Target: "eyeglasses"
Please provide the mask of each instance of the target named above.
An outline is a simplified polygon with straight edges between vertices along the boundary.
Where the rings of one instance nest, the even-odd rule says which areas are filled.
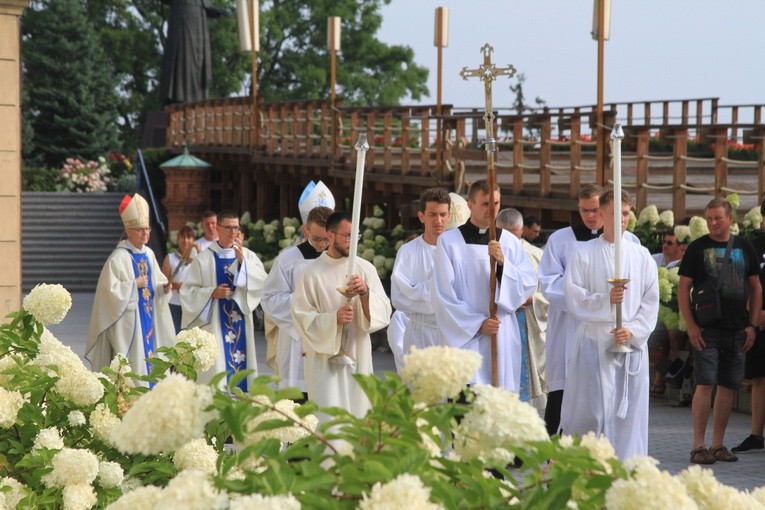
[[[351,234],[350,233],[346,234],[338,234],[337,232],[333,232],[337,237],[346,238],[344,239],[349,239],[351,238]],[[358,240],[362,240],[362,236],[360,232],[358,235]]]
[[[310,236],[309,239],[313,244],[327,244],[331,241],[326,237]]]
[[[580,215],[581,213],[582,215],[589,214],[596,214],[599,212],[599,208],[594,208],[590,209],[584,208],[579,208]]]
[[[129,229],[131,230],[142,233],[150,233],[151,231],[151,227],[135,227]]]
[[[236,225],[230,226],[232,225],[228,225],[224,226],[222,225],[218,227],[221,228],[229,232],[234,232],[240,230],[240,226]]]

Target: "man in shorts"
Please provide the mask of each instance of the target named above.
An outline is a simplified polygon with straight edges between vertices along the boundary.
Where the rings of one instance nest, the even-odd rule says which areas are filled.
[[[733,219],[731,204],[717,197],[706,205],[705,214],[709,234],[701,237],[690,244],[682,260],[679,271],[678,305],[687,325],[689,339],[694,351],[694,367],[697,386],[692,400],[692,413],[694,440],[690,461],[699,464],[711,464],[717,461],[733,462],[739,459],[723,445],[724,436],[732,408],[734,393],[740,386],[743,378],[745,353],[752,347],[759,327],[758,323],[762,302],[759,274],[760,266],[754,246],[746,239],[734,235],[728,262],[721,275]],[[695,320],[689,296],[692,287],[718,280],[718,274],[722,283],[720,292],[721,318],[704,328],[700,327]],[[705,448],[705,434],[711,403],[711,395],[716,384],[717,390],[713,414],[713,431],[710,449]]]

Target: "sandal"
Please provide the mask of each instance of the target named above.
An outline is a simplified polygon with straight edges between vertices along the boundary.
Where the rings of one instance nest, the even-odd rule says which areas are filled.
[[[735,462],[739,459],[735,454],[731,453],[723,444],[718,446],[710,449],[709,454],[713,456],[717,460],[725,462]]]
[[[716,462],[716,457],[710,453],[711,452],[702,446],[691,451],[690,460],[691,463],[700,464],[712,464]]]

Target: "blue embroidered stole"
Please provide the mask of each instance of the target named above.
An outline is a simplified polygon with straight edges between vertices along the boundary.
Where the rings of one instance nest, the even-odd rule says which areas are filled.
[[[239,307],[233,298],[226,299],[218,299],[219,318],[227,371],[227,380],[235,373],[246,368],[246,333],[244,317]],[[233,293],[235,289],[233,280],[234,276],[227,269],[236,262],[236,258],[223,258],[213,251],[216,267],[216,277],[217,285],[227,284]],[[243,391],[247,392],[247,382],[245,377],[237,386]]]
[[[147,276],[147,287],[138,290],[138,314],[141,326],[142,334],[142,343],[146,360],[146,368],[148,374],[151,370],[151,364],[148,360],[154,356],[155,342],[154,315],[154,294],[152,274],[148,258],[145,253],[135,253],[129,250],[133,261],[133,267],[136,278],[143,276]]]
[[[526,313],[527,309],[516,311],[516,316],[519,328],[521,344],[521,368],[519,392],[520,401],[527,402],[531,401],[530,390],[529,355],[528,331],[526,321]]]

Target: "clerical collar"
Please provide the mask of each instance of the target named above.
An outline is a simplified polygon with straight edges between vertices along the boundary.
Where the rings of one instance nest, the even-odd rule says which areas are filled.
[[[489,228],[480,229],[469,221],[459,227],[458,227],[463,236],[466,244],[475,244],[488,245],[489,239]],[[496,239],[499,240],[502,233],[502,229],[496,229]]]
[[[310,244],[308,240],[307,240],[302,243],[296,246],[302,255],[306,260],[315,259],[319,257],[322,252],[317,250]]]
[[[585,224],[581,224],[571,227],[577,241],[586,241],[597,238],[603,231],[603,229],[593,230],[589,229]]]
[[[144,253],[146,247],[145,244],[142,248],[138,248],[131,243],[127,238],[123,241],[126,243],[129,250],[138,253]]]

